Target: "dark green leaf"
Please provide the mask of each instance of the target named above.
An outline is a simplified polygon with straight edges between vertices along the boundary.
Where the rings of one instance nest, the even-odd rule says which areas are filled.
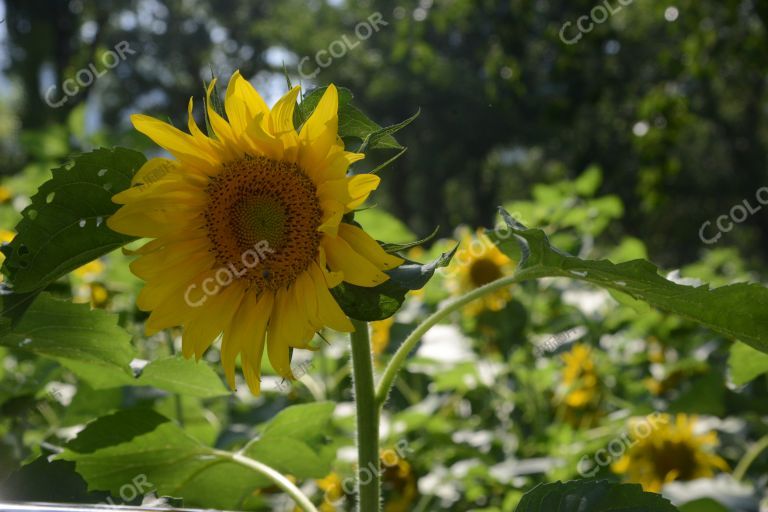
[[[676,508],[667,500],[658,494],[643,492],[642,487],[636,484],[624,484],[592,480],[577,480],[563,483],[558,482],[539,485],[525,494],[516,508],[514,512],[677,512]]]
[[[123,148],[101,149],[75,156],[71,163],[52,171],[52,178],[43,184],[31,199],[31,204],[22,212],[23,218],[16,227],[17,234],[13,241],[2,249],[6,256],[2,271],[8,276],[14,292],[25,293],[41,289],[54,280],[88,262],[121,246],[134,239],[114,232],[107,227],[105,221],[119,206],[111,201],[113,195],[129,187],[134,174],[147,159],[140,153]]]
[[[420,246],[434,239],[438,232],[440,228],[438,225],[433,232],[429,235],[422,239],[411,242],[398,244],[394,243],[381,243],[382,247],[386,252],[390,253],[394,253],[407,250],[414,247]]]
[[[366,136],[357,152],[364,153],[368,147],[374,148],[378,148],[380,142],[409,125],[412,122],[420,115],[420,110],[419,108],[415,114],[403,121],[394,125],[391,125],[371,133]],[[390,146],[382,146],[386,148]]]
[[[502,214],[512,235],[521,245],[523,256],[517,271],[532,278],[547,277],[566,277],[584,281],[616,292],[623,293],[663,310],[697,322],[719,333],[742,341],[763,352],[768,352],[768,289],[764,285],[742,283],[711,289],[706,285],[696,287],[677,284],[660,276],[656,266],[644,259],[615,264],[608,260],[590,261],[571,256],[552,246],[544,232],[538,229],[528,229],[518,223],[502,210]],[[500,249],[509,254],[511,238],[499,243]]]
[[[339,107],[339,135],[344,139],[358,139],[362,141],[367,137],[382,130],[381,126],[373,121],[365,114],[351,104],[347,104]],[[370,145],[371,149],[402,149],[402,147],[391,134],[383,134],[381,138],[377,141],[376,145]]]

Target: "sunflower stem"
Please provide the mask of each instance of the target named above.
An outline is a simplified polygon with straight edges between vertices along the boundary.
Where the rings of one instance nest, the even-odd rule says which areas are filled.
[[[421,324],[416,327],[400,346],[387,365],[378,383],[375,395],[376,410],[380,411],[386,401],[398,372],[415,346],[430,329],[451,313],[458,310],[467,304],[499,289],[521,281],[544,276],[544,274],[537,274],[536,269],[532,268],[528,270],[519,272],[512,276],[504,277],[468,292],[452,300],[443,307],[425,319]]]
[[[741,482],[750,466],[765,449],[768,449],[768,434],[760,439],[749,449],[747,451],[737,465],[732,474],[734,480]]]
[[[372,354],[367,323],[362,321],[352,320],[355,330],[350,336],[352,360],[352,369],[355,395],[357,430],[358,465],[357,476],[358,512],[380,512],[380,481],[379,444],[379,410],[375,397]]]
[[[282,490],[289,495],[299,508],[304,512],[318,512],[318,509],[314,506],[310,500],[300,489],[281,473],[267,465],[246,456],[239,452],[233,453],[221,450],[214,450],[215,454],[221,457],[248,468],[266,477]]]

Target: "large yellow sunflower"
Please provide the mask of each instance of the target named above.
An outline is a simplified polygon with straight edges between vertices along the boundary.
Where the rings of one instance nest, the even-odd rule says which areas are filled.
[[[664,413],[643,430],[640,424],[646,420],[634,420],[630,422],[630,428],[635,434],[634,442],[624,455],[611,466],[615,473],[624,474],[627,481],[641,483],[646,492],[660,492],[664,484],[674,481],[685,481],[714,476],[714,469],[729,471],[728,463],[713,452],[718,444],[717,434],[713,431],[702,433],[696,432],[696,418],[679,413],[674,419]],[[645,435],[641,435],[646,430],[651,431]]]
[[[133,272],[147,282],[136,301],[141,310],[152,311],[145,326],[149,335],[171,326],[183,326],[183,355],[200,357],[223,332],[221,356],[228,383],[234,388],[236,359],[239,353],[246,381],[254,395],[260,391],[260,369],[265,340],[270,363],[280,376],[291,379],[289,348],[308,348],[315,332],[326,326],[349,333],[354,327],[328,291],[343,281],[370,288],[389,279],[383,271],[399,265],[403,260],[387,253],[358,226],[342,222],[342,216],[362,204],[381,180],[372,174],[346,175],[349,165],[363,158],[363,154],[347,152],[338,134],[338,94],[334,85],[329,86],[310,117],[297,132],[293,118],[299,87],[294,87],[270,109],[256,91],[237,71],[228,84],[224,105],[227,121],[210,106],[215,79],[208,88],[207,115],[215,136],[205,136],[192,117],[193,101],[189,101],[189,134],[148,116],[132,115],[134,127],[176,157],[172,160],[154,157],[135,174],[133,187],[114,196],[114,202],[124,205],[107,222],[112,229],[125,234],[153,239],[137,251],[140,256],[130,265]]]

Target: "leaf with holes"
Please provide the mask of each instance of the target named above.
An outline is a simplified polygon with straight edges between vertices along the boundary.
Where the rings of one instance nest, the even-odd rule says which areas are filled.
[[[1,249],[6,256],[3,269],[15,293],[31,292],[41,289],[54,280],[88,262],[125,244],[134,239],[108,229],[105,220],[119,208],[111,199],[113,195],[129,187],[134,174],[146,160],[141,153],[124,148],[102,149],[74,157],[70,163],[52,171],[52,178],[43,184],[31,199],[31,204],[22,212],[23,218],[16,227],[17,234],[11,243]]]
[[[725,336],[743,341],[759,351],[768,353],[768,288],[758,283],[740,283],[712,289],[707,285],[697,286],[688,286],[675,283],[661,276],[657,267],[647,260],[637,260],[616,264],[608,260],[590,261],[572,256],[552,246],[546,234],[538,229],[527,229],[511,218],[507,212],[502,210],[502,215],[512,236],[504,238],[497,230],[493,235],[501,250],[511,256],[518,257],[521,249],[522,257],[517,271],[519,276],[531,278],[552,277],[564,277],[584,281],[615,292],[628,295],[659,309],[689,319]],[[517,238],[520,248],[511,248]]]

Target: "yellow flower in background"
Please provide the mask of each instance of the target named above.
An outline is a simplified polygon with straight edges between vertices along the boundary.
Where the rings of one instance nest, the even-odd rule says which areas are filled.
[[[0,229],[0,244],[6,244],[11,242],[15,236],[15,232],[3,229]],[[0,265],[2,265],[5,259],[5,255],[0,251]],[[4,278],[3,274],[0,273],[0,283],[3,282]]]
[[[379,356],[384,352],[390,341],[390,334],[391,328],[394,323],[394,315],[388,318],[380,321],[375,321],[370,323],[371,329],[371,336],[372,350],[375,356]]]
[[[224,103],[227,121],[210,106],[215,79],[208,88],[207,114],[215,137],[205,136],[194,120],[189,100],[189,135],[166,123],[144,115],[132,115],[133,126],[170,152],[176,159],[155,158],[147,162],[134,176],[133,187],[118,194],[112,199],[123,206],[107,221],[112,230],[152,240],[137,251],[140,257],[131,264],[132,271],[147,282],[136,301],[140,309],[151,312],[145,327],[149,335],[168,327],[183,326],[183,355],[200,357],[223,332],[221,359],[230,388],[235,386],[235,362],[239,353],[246,380],[254,395],[260,392],[260,367],[265,344],[272,367],[283,377],[291,379],[290,348],[309,348],[315,332],[327,326],[339,331],[352,331],[354,327],[328,291],[343,281],[370,288],[389,279],[383,271],[398,266],[402,260],[385,252],[374,239],[357,226],[341,222],[342,216],[360,206],[379,184],[380,178],[370,174],[346,176],[347,168],[365,155],[346,151],[338,134],[338,95],[335,86],[329,86],[314,111],[298,132],[292,120],[299,90],[296,86],[269,109],[254,88],[237,71],[229,82]]]
[[[4,203],[10,200],[13,196],[12,192],[9,188],[4,186],[0,186],[0,203]]]
[[[646,492],[660,492],[664,484],[674,481],[684,481],[712,477],[716,470],[729,471],[728,464],[713,451],[719,444],[716,432],[712,431],[701,433],[696,432],[697,418],[678,413],[673,422],[669,415],[662,414],[654,427],[646,437],[638,437],[628,450],[611,468],[615,473],[622,474],[627,481],[641,484]]]
[[[562,373],[561,382],[556,394],[556,400],[560,413],[564,420],[574,426],[586,427],[592,425],[599,415],[599,408],[602,398],[602,387],[593,356],[591,346],[578,343],[562,356],[565,366]]]
[[[413,508],[413,504],[418,495],[416,478],[411,465],[394,450],[382,450],[380,457],[382,469],[382,488],[386,495],[383,512],[410,512]]]
[[[485,234],[483,229],[478,229],[474,235],[466,228],[460,236],[460,246],[447,271],[448,278],[447,285],[450,291],[455,295],[460,295],[510,274],[514,271],[513,262],[505,255],[499,249]],[[504,308],[511,295],[509,289],[503,288],[485,296],[481,299],[470,303],[464,310],[469,314],[474,314],[486,309],[493,311],[498,311]]]
[[[341,477],[337,473],[333,472],[317,482],[318,487],[324,492],[324,498],[319,510],[322,512],[335,512],[340,509],[336,505],[344,496]]]
[[[104,272],[105,266],[103,262],[99,259],[96,259],[74,270],[73,273],[76,277],[89,282],[97,278]]]

